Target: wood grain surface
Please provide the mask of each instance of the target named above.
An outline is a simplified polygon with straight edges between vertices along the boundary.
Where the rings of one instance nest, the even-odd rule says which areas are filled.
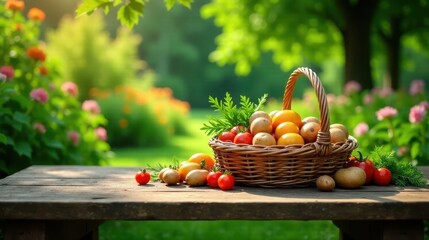
[[[147,185],[141,186],[137,185],[134,179],[137,168],[86,166],[33,166],[0,180],[0,219],[29,219],[74,220],[84,219],[91,220],[209,220],[224,219],[277,220],[281,219],[292,220],[390,220],[429,219],[429,188],[402,187],[390,186],[386,187],[366,186],[356,190],[346,190],[337,188],[332,192],[320,192],[315,187],[299,188],[266,188],[237,186],[231,191],[223,191],[206,187],[190,187],[186,185],[168,186],[158,182],[151,182]],[[429,167],[422,167],[425,176],[429,178]]]

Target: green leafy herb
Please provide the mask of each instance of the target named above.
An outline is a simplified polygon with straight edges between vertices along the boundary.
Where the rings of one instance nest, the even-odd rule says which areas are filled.
[[[248,97],[244,96],[240,96],[240,100],[239,107],[235,104],[230,94],[227,91],[223,100],[209,96],[209,102],[216,112],[217,112],[221,115],[217,117],[209,116],[208,123],[204,123],[202,129],[209,136],[217,135],[224,131],[229,130],[235,126],[240,125],[249,128],[249,119],[253,112],[261,110],[263,106],[267,99],[268,95],[264,94],[261,98],[258,98],[258,103],[253,103]]]
[[[376,147],[374,151],[371,154],[371,158],[374,162],[376,168],[384,167],[390,170],[392,174],[392,180],[394,185],[401,186],[407,186],[426,187],[427,181],[422,172],[415,167],[411,162],[403,161],[399,161],[395,156],[394,152],[386,149],[382,147]]]

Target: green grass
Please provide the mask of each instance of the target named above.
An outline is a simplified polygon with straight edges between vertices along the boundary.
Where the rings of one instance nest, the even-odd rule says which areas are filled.
[[[338,239],[338,229],[329,221],[249,221],[235,220],[233,221],[109,221],[101,225],[100,230],[100,239],[112,240],[119,239],[155,239],[162,240],[173,239],[180,240],[199,239],[212,240],[244,239],[251,240],[268,239],[272,240],[281,239]],[[159,164],[168,165],[187,160],[188,157],[197,152],[203,152],[211,154],[213,152],[207,143],[209,138],[200,129],[203,123],[211,112],[205,111],[192,111],[188,123],[189,135],[183,136],[175,136],[169,145],[153,148],[114,149],[114,157],[108,161],[108,165],[115,166],[119,166],[140,167],[146,165],[155,165]]]

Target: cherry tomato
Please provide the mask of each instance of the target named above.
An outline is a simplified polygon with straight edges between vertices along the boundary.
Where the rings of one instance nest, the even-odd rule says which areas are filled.
[[[143,170],[138,171],[135,176],[135,178],[136,182],[140,185],[144,185],[148,183],[150,181],[151,175],[145,170],[147,169],[143,169]]]
[[[375,170],[376,170],[374,165],[371,160],[364,160],[366,161],[360,162],[358,167],[364,170],[366,175],[366,179],[365,184],[368,184],[372,182],[374,175]]]
[[[230,131],[235,134],[237,135],[239,133],[248,131],[247,130],[247,128],[243,126],[240,125],[238,126],[233,127]]]
[[[367,185],[373,181],[374,171],[376,170],[374,165],[372,161],[366,158],[363,158],[362,154],[359,150],[358,152],[359,154],[359,158],[358,158],[355,156],[351,156],[347,162],[346,165],[346,167],[358,167],[364,170],[366,175],[366,179],[365,184]]]
[[[221,175],[218,180],[218,185],[220,189],[226,191],[224,190],[229,190],[233,189],[233,188],[235,184],[235,180],[234,176],[229,173],[225,173]]]
[[[385,186],[389,185],[392,179],[392,175],[389,169],[385,168],[378,168],[374,173],[374,180],[375,184],[381,186]]]
[[[218,171],[213,171],[208,174],[206,179],[209,186],[213,188],[217,188],[219,187],[218,182],[219,177],[222,175],[222,172]]]
[[[225,131],[227,132],[222,132],[218,137],[219,140],[225,142],[233,142],[236,135],[234,132],[230,131]]]
[[[246,144],[250,145],[252,144],[253,136],[251,133],[247,132],[241,132],[236,135],[234,139],[234,143],[239,144]]]

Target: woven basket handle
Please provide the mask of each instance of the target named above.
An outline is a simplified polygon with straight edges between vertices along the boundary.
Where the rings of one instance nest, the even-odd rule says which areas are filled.
[[[303,74],[309,79],[316,93],[319,105],[320,115],[320,120],[321,128],[319,132],[315,143],[314,144],[316,152],[321,156],[327,155],[331,153],[332,149],[330,141],[330,135],[329,128],[330,130],[329,112],[326,95],[320,79],[311,69],[302,67],[295,70],[291,75],[288,80],[285,90],[283,98],[283,110],[290,110],[293,96],[293,92],[295,84],[298,78]]]

